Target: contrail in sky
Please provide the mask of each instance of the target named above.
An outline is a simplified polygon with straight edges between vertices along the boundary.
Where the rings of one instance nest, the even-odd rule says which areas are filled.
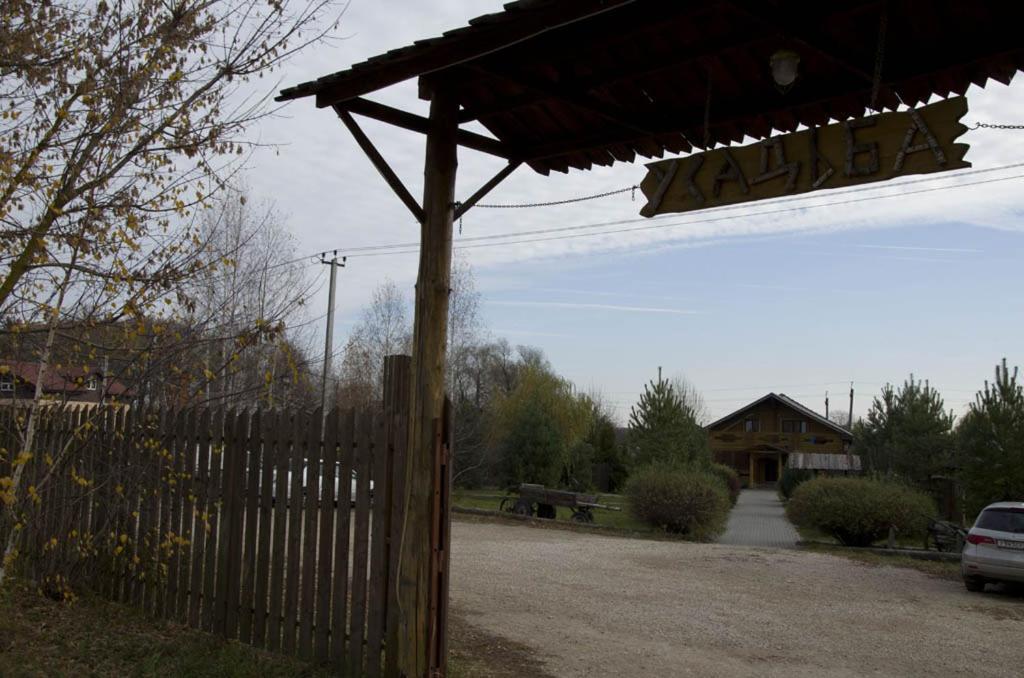
[[[557,308],[591,310],[599,310],[638,313],[648,313],[682,315],[694,315],[701,314],[701,311],[682,309],[655,307],[631,306],[585,303],[530,301],[488,301],[489,305],[549,308]]]

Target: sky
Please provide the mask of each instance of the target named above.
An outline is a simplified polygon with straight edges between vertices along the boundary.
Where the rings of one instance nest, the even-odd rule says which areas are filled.
[[[456,227],[455,254],[473,268],[485,325],[494,336],[542,348],[557,371],[581,389],[599,392],[623,423],[645,384],[658,374],[683,375],[704,395],[711,417],[723,416],[770,391],[782,392],[821,412],[828,392],[833,408],[846,410],[852,381],[855,416],[863,415],[885,382],[901,383],[911,373],[936,385],[955,414],[961,414],[1001,358],[1024,363],[1024,219],[1024,130],[979,130],[964,134],[972,170],[880,183],[851,193],[822,191],[798,200],[766,201],[646,220],[639,217],[643,196],[621,195],[559,207],[506,210],[473,208]],[[274,201],[295,236],[297,254],[416,242],[419,228],[333,114],[304,99],[288,104],[252,131],[263,146],[249,159],[245,177],[253,194]],[[351,0],[330,43],[301,53],[278,72],[280,88],[319,77],[380,53],[465,24],[469,18],[502,8],[497,0]],[[594,194],[638,184],[647,170],[638,162],[544,177],[522,167],[487,197],[486,203],[534,203]],[[375,287],[389,279],[411,296],[417,268],[415,247],[393,253],[352,254],[339,277],[334,341],[339,350]],[[359,122],[415,196],[422,196],[423,137],[368,120]],[[994,82],[968,92],[969,111],[963,122],[1024,123],[1024,77],[1006,86]],[[498,159],[461,148],[456,195],[465,198],[503,166]],[[412,80],[376,93],[369,98],[425,115],[427,109]],[[521,233],[569,226],[589,227],[566,233],[473,242],[478,236]],[[308,306],[314,319],[327,308],[323,286]],[[326,268],[310,261],[310,276],[326,276]]]

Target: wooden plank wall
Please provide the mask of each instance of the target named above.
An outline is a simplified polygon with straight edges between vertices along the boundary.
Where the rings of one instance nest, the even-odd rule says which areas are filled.
[[[390,389],[384,412],[289,412],[261,410],[102,408],[48,411],[41,419],[33,457],[26,468],[26,481],[40,496],[35,530],[25,530],[23,574],[40,580],[60,572],[75,572],[74,586],[86,587],[111,599],[136,606],[150,614],[266,649],[320,662],[329,661],[350,675],[383,675],[387,641],[398,618],[392,602],[402,516],[401,487],[405,475],[408,361],[389,367]],[[9,474],[18,445],[14,414],[0,411],[0,475]],[[64,448],[67,463],[49,464]]]

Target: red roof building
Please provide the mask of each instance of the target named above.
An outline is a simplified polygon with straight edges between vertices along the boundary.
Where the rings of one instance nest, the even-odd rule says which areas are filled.
[[[83,365],[74,366],[52,365],[42,372],[42,390],[44,396],[69,402],[100,402],[111,397],[122,397],[130,395],[130,391],[123,383],[112,377],[103,375],[103,371],[93,366]],[[34,396],[40,376],[40,364],[36,362],[5,360],[0,360],[0,400],[31,400]]]

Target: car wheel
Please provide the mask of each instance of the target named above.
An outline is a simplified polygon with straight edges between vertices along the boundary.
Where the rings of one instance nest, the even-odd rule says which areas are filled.
[[[972,577],[965,577],[963,581],[966,589],[970,592],[983,592],[985,588],[985,582],[983,579]]]

